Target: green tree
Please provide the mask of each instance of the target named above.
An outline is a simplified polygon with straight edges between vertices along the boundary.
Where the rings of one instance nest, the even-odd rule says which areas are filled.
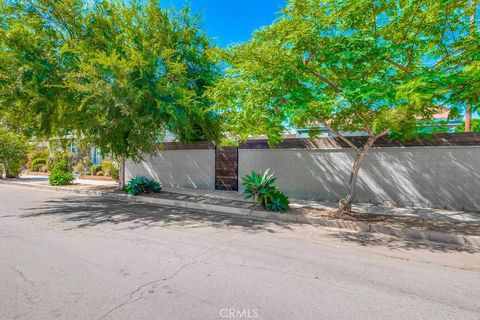
[[[60,10],[74,11],[74,1],[66,2],[61,7],[60,2],[53,7],[50,13],[40,12],[37,7],[48,1],[6,1],[0,1],[0,118],[5,126],[16,131],[23,131],[26,135],[47,136],[53,133],[63,134],[64,113],[70,109],[65,108],[66,91],[59,86],[65,76],[66,68],[72,66],[68,58],[59,53],[59,48],[66,40],[66,35],[62,34],[64,27],[62,23],[53,18],[53,12]],[[73,9],[67,9],[71,4]]]
[[[226,76],[209,92],[225,120],[225,130],[243,140],[247,139],[250,135],[267,134],[272,147],[279,142],[286,127],[291,126],[302,127],[324,125],[355,152],[346,197],[339,202],[339,211],[350,212],[355,195],[355,187],[361,164],[376,140],[393,132],[416,132],[418,119],[429,120],[440,108],[437,103],[446,99],[447,91],[444,78],[435,64],[441,64],[448,54],[440,49],[448,33],[441,30],[457,27],[446,23],[451,16],[465,14],[457,11],[458,7],[434,1],[298,0],[289,2],[275,23],[256,32],[250,41],[220,53],[219,57],[227,63]],[[358,146],[341,132],[366,132],[370,136],[364,145]]]
[[[466,0],[448,4],[454,10],[454,14],[449,15],[445,24],[451,27],[443,31],[446,35],[443,40],[444,45],[438,49],[444,52],[444,58],[438,62],[439,68],[450,91],[447,101],[452,106],[458,111],[463,111],[465,119],[464,131],[468,132],[472,131],[472,113],[479,111],[480,101],[479,95],[480,85],[480,32],[478,23],[477,13],[480,12],[480,4],[475,0]]]
[[[9,53],[2,60],[12,59],[15,66],[4,72],[0,71],[8,85],[17,89],[16,93],[7,89],[2,96],[6,97],[0,104],[14,115],[19,116],[10,106],[21,101],[23,114],[37,125],[30,125],[34,133],[63,135],[68,132],[76,133],[82,140],[100,148],[104,154],[108,154],[118,159],[121,164],[120,188],[124,187],[124,162],[127,157],[138,161],[144,154],[156,151],[166,132],[171,132],[182,141],[204,139],[215,140],[218,134],[218,121],[213,113],[209,111],[211,102],[204,94],[206,87],[212,84],[218,76],[216,65],[208,56],[209,40],[199,27],[199,18],[191,15],[187,8],[179,12],[162,9],[156,0],[147,3],[103,1],[90,3],[73,0],[56,1],[36,0],[9,3],[4,10],[8,14],[4,21],[2,48]],[[39,64],[40,71],[45,65],[59,73],[58,78],[45,71],[45,79],[39,79],[41,72],[35,69],[32,73],[31,95],[23,99],[25,87],[21,78],[21,87],[14,83],[11,72],[23,66],[30,68]],[[26,28],[25,34],[31,39],[47,39],[45,51],[39,50],[38,56],[46,55],[52,59],[42,63],[36,62],[37,57],[23,56],[24,43],[15,28]],[[37,108],[45,113],[36,114]],[[14,34],[18,41],[10,40]]]
[[[3,165],[4,171],[8,178],[18,177],[21,171],[22,167],[28,160],[27,155],[29,150],[29,146],[25,138],[10,131],[0,129],[0,165]]]
[[[480,132],[480,119],[472,119],[471,122],[471,126],[470,131],[473,132]],[[462,122],[462,123],[455,128],[455,132],[465,132],[465,121]]]

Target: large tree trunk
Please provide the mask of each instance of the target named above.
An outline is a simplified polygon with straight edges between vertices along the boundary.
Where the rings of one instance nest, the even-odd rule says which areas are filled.
[[[467,104],[465,112],[465,127],[464,132],[470,132],[472,131],[471,126],[472,115],[471,104]]]
[[[119,160],[119,190],[123,191],[125,188],[125,159],[124,157],[120,157]]]
[[[339,201],[339,205],[338,209],[340,213],[351,213],[352,209],[352,204],[355,198],[355,193],[358,176],[361,166],[362,162],[377,139],[385,134],[387,132],[376,135],[370,136],[364,146],[360,148],[356,148],[356,153],[351,172],[348,186],[348,190],[347,194],[345,198]]]

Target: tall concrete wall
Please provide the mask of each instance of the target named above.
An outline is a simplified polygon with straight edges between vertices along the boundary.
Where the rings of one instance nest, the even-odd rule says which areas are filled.
[[[126,163],[126,179],[127,181],[136,176],[143,175],[154,179],[161,182],[163,186],[202,189],[215,189],[215,149],[205,149],[203,150],[166,150],[158,152],[156,156],[149,157],[139,163],[135,163],[129,159]]]
[[[362,202],[385,203],[403,206],[416,205],[430,207],[441,207],[476,211],[480,210],[480,146],[469,147],[457,146],[455,147],[431,147],[375,148],[370,151],[362,166],[357,186],[357,201]],[[253,171],[262,171],[269,168],[275,172],[278,187],[291,197],[332,201],[339,201],[346,193],[347,183],[354,153],[347,149],[239,149],[239,178]]]

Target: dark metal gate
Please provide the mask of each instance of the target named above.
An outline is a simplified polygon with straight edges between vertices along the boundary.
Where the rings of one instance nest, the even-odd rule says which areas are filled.
[[[217,147],[215,153],[215,190],[221,190],[238,191],[238,147]]]

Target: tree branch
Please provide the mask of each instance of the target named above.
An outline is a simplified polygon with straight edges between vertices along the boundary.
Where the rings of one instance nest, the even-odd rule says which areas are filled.
[[[384,130],[378,134],[374,135],[375,139],[375,140],[386,135],[390,130],[388,129],[386,129]]]
[[[392,64],[403,71],[411,76],[413,76],[413,74],[409,69],[402,65],[390,59],[386,58],[384,60]]]
[[[334,83],[318,72],[317,71],[313,71],[311,72],[321,80],[324,82],[336,92],[339,93],[343,91]]]
[[[448,53],[438,61],[434,64],[434,66],[429,70],[433,70],[434,69],[440,65],[447,59],[453,55],[462,51],[462,50],[459,49],[452,52]]]
[[[317,71],[311,71],[313,75],[314,75],[320,79],[324,82],[328,84],[334,91],[338,93],[343,91],[336,85],[336,84],[328,79]],[[308,57],[305,59],[303,61],[304,66],[306,66],[311,62],[314,57],[314,53],[310,53]]]
[[[343,141],[346,143],[353,149],[357,152],[359,152],[360,151],[358,147],[353,144],[349,139],[343,136],[343,135],[338,132],[334,130],[330,127],[324,122],[322,124],[324,125],[326,129],[332,132],[337,136]]]
[[[304,59],[303,64],[304,62],[304,64],[306,67],[308,63],[313,59],[314,55],[313,53],[310,53],[308,57],[309,58]]]

